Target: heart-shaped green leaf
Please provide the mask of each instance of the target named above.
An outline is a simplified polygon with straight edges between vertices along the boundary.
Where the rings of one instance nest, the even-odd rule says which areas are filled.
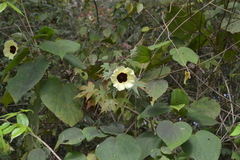
[[[191,110],[188,111],[193,112],[197,112],[204,115],[214,118],[216,118],[220,112],[220,106],[215,100],[211,99],[208,98],[208,97],[204,97],[199,100],[193,102],[191,106]]]
[[[80,44],[69,40],[59,40],[55,42],[51,41],[45,41],[41,44],[40,44],[39,48],[43,50],[54,54],[60,56],[63,60],[63,58],[66,53],[73,53],[77,51],[80,47]]]
[[[196,134],[191,136],[187,141],[187,142],[182,145],[183,150],[184,152],[195,160],[218,160],[220,154],[221,146],[221,142],[219,138],[213,134],[207,131],[202,131],[204,130],[197,132]]]
[[[138,46],[136,51],[137,53],[133,56],[133,60],[136,61],[140,62],[141,63],[146,63],[150,61],[151,60],[151,56],[152,56],[151,52],[147,47],[143,46]]]
[[[147,84],[146,91],[149,96],[152,97],[151,104],[152,106],[156,100],[164,93],[165,93],[168,87],[168,82],[165,80],[160,79],[162,80],[151,81],[148,83]]]
[[[21,65],[18,67],[16,76],[8,80],[8,84],[7,89],[8,91],[11,95],[15,103],[17,103],[22,96],[29,90],[34,87],[44,74],[48,66],[48,61],[47,61],[41,56],[37,58],[36,59],[36,60],[31,63],[25,63]]]
[[[46,160],[49,155],[48,154],[46,151],[40,148],[36,148],[38,149],[34,149],[30,151],[27,157],[27,159],[42,160]]]
[[[102,131],[103,132],[107,134],[117,135],[124,132],[125,128],[125,126],[121,123],[117,122],[113,122],[107,126],[100,126],[100,128]]]
[[[65,130],[59,134],[57,143],[56,144],[55,149],[59,147],[58,146],[61,144],[64,144],[73,145],[81,143],[85,138],[82,133],[82,130],[78,128],[74,127],[72,128],[70,128]]]
[[[188,140],[188,139],[191,135],[192,131],[192,128],[188,123],[184,122],[179,122],[175,123],[175,124],[170,121],[166,120],[160,122],[157,127],[157,133],[160,138],[164,141],[169,148],[173,150],[175,148],[179,146]]]
[[[163,78],[169,74],[170,74],[171,70],[171,68],[169,67],[163,67],[159,68],[152,70],[151,71],[146,73],[141,81],[146,82],[153,81],[151,80],[159,79]]]
[[[192,49],[185,47],[179,47],[181,48],[176,49],[178,48],[174,48],[170,50],[170,54],[174,57],[171,57],[181,65],[184,66],[186,66],[187,62],[189,61],[195,64],[197,64],[199,56],[198,58],[198,56]]]
[[[174,89],[171,94],[171,105],[178,105],[182,104],[189,105],[189,98],[187,94],[181,89]]]
[[[216,120],[211,117],[207,116],[196,111],[197,112],[191,112],[193,111],[187,113],[187,117],[193,121],[194,122],[196,122],[202,125],[210,126],[215,125],[218,123]],[[190,109],[187,110],[190,111]]]
[[[140,159],[142,160],[143,159],[150,155],[151,155],[152,150],[155,149],[160,148],[161,144],[162,144],[162,140],[156,135],[152,132],[145,132],[143,133],[136,138],[140,145],[142,149],[142,154]]]
[[[61,81],[57,78],[49,78],[43,85],[40,91],[40,96],[42,100],[46,107],[52,111],[57,117],[67,124],[71,126],[75,125],[76,123],[80,121],[83,116],[83,112],[82,112],[80,103],[79,99],[74,99],[78,92],[77,88],[72,84],[70,83],[63,85]]]
[[[116,138],[112,137],[107,138],[107,139],[100,144],[96,149],[96,155],[99,160],[139,160],[140,156],[141,156],[142,150],[138,143],[136,139],[135,139],[131,136],[124,134],[119,134]]]
[[[86,160],[86,156],[82,153],[73,151],[72,152],[68,152],[64,158],[64,160]]]
[[[85,127],[82,132],[84,136],[85,136],[87,141],[91,141],[93,138],[98,137],[105,137],[108,135],[103,134],[100,130],[95,127]]]
[[[167,112],[171,110],[171,108],[164,103],[155,103],[153,106],[149,105],[147,107],[138,117],[138,119],[142,118],[146,118],[155,116],[160,115]]]
[[[86,69],[86,66],[81,62],[79,58],[70,53],[66,54],[65,55],[63,58],[64,62],[65,61],[72,66],[80,69]]]

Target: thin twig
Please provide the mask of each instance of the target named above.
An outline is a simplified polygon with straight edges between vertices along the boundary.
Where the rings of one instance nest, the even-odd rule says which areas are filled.
[[[31,131],[30,135],[34,137],[38,140],[49,149],[52,153],[58,160],[62,160],[53,150],[50,146],[49,146],[41,139],[33,133]]]
[[[240,108],[240,106],[237,104],[231,101],[230,100],[219,93],[207,84],[202,80],[201,81],[201,77],[200,79],[191,69],[189,69],[191,73],[192,74],[200,81],[206,86],[218,95],[229,102],[233,104],[239,108]]]
[[[231,99],[232,94],[230,92],[228,85],[224,76],[222,76],[224,82],[228,93],[229,101],[232,101],[232,97]],[[235,121],[234,110],[233,109],[233,105],[234,104],[230,103],[232,118],[232,125],[234,125]],[[230,113],[229,111],[229,113],[228,116]]]
[[[99,16],[97,2],[96,4],[96,0],[93,0],[95,6],[96,12],[97,22],[99,26],[100,23]]]

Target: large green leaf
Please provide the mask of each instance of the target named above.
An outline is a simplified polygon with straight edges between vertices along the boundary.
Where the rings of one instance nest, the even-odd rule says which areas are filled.
[[[188,109],[187,117],[194,122],[197,122],[199,124],[209,126],[216,125],[218,122],[213,118],[200,113],[196,111],[194,112],[190,111],[190,109]]]
[[[78,152],[73,152],[75,151],[71,152],[68,152],[64,158],[64,160],[86,160],[86,156],[82,153]]]
[[[133,60],[141,63],[146,63],[150,61],[151,59],[151,52],[147,47],[143,46],[138,46],[136,52],[138,52],[134,55],[133,56]]]
[[[65,61],[72,66],[80,69],[86,69],[86,66],[81,62],[79,58],[74,55],[70,53],[66,54],[65,55],[63,58],[64,62]]]
[[[138,117],[138,119],[142,118],[146,118],[155,116],[163,114],[171,110],[171,108],[165,105],[167,104],[163,103],[155,103],[152,107],[151,105],[147,106],[147,107]]]
[[[206,21],[203,13],[199,11],[200,12],[195,12],[194,14],[191,12],[189,12],[189,7],[187,6],[188,7],[177,6],[177,5],[171,7],[171,11],[166,14],[166,20],[169,21],[173,21],[169,24],[168,28],[171,33],[172,34],[177,37],[187,41],[193,34],[194,33],[201,29],[205,24]]]
[[[98,137],[105,137],[108,135],[103,134],[100,130],[95,127],[85,127],[82,132],[84,136],[85,136],[87,141],[91,141],[93,138]]]
[[[199,112],[197,113],[202,114],[210,117],[215,118],[219,115],[220,111],[220,107],[221,108],[219,104],[214,100],[212,99],[207,98],[209,97],[204,97],[199,100],[193,102],[190,109],[189,108],[189,113],[194,112]]]
[[[145,132],[143,133],[136,138],[140,145],[142,149],[142,152],[140,160],[144,159],[145,158],[150,155],[151,155],[152,150],[155,149],[160,148],[161,144],[162,144],[162,140],[156,135],[152,132]]]
[[[31,159],[34,160],[32,159],[37,160],[46,160],[48,156],[48,153],[42,149],[40,148],[36,148],[38,149],[34,149],[29,152],[28,156],[27,156],[29,160]]]
[[[172,123],[171,121],[165,120],[159,123],[156,130],[158,135],[166,144],[169,148],[173,150],[174,149],[182,144],[188,140],[191,135],[192,131],[192,127],[187,123],[186,122],[182,122]]]
[[[140,146],[136,139],[135,139],[131,136],[124,134],[119,134],[116,138],[112,137],[107,138],[107,139],[100,144],[99,145],[96,149],[96,155],[99,160],[139,160],[140,156],[141,156],[142,150]]]
[[[39,30],[40,37],[41,35],[45,36],[45,39],[51,39],[53,35],[55,32],[55,30],[49,27],[45,27],[47,26],[43,27],[40,29]]]
[[[58,148],[60,144],[75,145],[81,143],[85,138],[82,133],[82,130],[78,128],[74,127],[73,128],[69,128],[60,133],[58,137],[58,140],[54,148],[56,149]]]
[[[41,44],[40,44],[39,48],[43,50],[54,54],[60,56],[63,60],[63,58],[66,53],[73,53],[77,51],[80,47],[80,44],[69,40],[59,40],[55,42],[51,41],[45,41]]]
[[[171,94],[171,105],[178,105],[182,104],[189,105],[189,98],[187,94],[181,89],[174,89]]]
[[[142,81],[145,82],[152,81],[150,80],[158,79],[162,78],[166,76],[171,72],[171,68],[166,66],[167,67],[163,67],[152,70],[151,71],[146,73],[143,77]]]
[[[186,66],[187,62],[189,61],[195,64],[197,64],[199,56],[198,58],[198,56],[194,51],[189,48],[185,47],[179,47],[181,48],[176,49],[178,48],[174,48],[170,50],[170,54],[174,57],[171,57],[181,65],[184,66]]]
[[[51,110],[54,114],[64,122],[69,125],[72,126],[74,125],[81,120],[83,116],[83,112],[82,112],[80,103],[79,99],[74,99],[78,92],[77,88],[72,84],[70,83],[63,85],[61,81],[57,78],[49,78],[43,85],[40,91],[40,96],[43,102],[47,108]]]
[[[124,132],[125,128],[125,126],[121,123],[117,122],[113,122],[111,123],[107,126],[100,126],[100,128],[102,131],[103,132],[107,134],[117,135]]]
[[[155,81],[149,81],[151,82],[147,83],[146,92],[148,95],[148,96],[152,98],[151,103],[152,106],[156,100],[164,93],[165,93],[168,87],[168,82],[165,80],[157,80]]]
[[[34,87],[37,83],[43,76],[45,72],[48,67],[48,61],[47,61],[41,56],[39,57],[31,63],[25,63],[21,65],[17,68],[17,72],[16,76],[8,80],[7,90],[11,95],[15,103],[17,103],[22,96],[29,90]]]
[[[195,160],[218,160],[220,154],[221,146],[221,142],[219,138],[213,134],[207,131],[202,131],[204,130],[197,132],[196,134],[191,136],[187,141],[187,142],[182,145],[183,150],[184,152]]]
[[[240,31],[240,22],[239,18],[235,17],[237,18],[234,17],[233,19],[232,16],[229,20],[229,18],[224,18],[221,24],[221,28],[228,31],[229,32],[233,34],[235,33],[239,33]]]
[[[218,115],[220,112],[220,106],[215,100],[211,99],[210,101],[208,97],[204,97],[199,100],[193,102],[192,105],[188,109],[187,117],[193,121],[198,123],[202,125],[213,125],[217,124],[217,121],[215,119]]]
[[[9,104],[13,102],[13,99],[9,92],[6,90],[3,96],[0,101],[0,102],[4,104],[4,106],[8,106]]]

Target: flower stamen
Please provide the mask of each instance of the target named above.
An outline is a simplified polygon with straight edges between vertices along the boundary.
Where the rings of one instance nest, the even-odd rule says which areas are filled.
[[[10,53],[14,54],[16,51],[16,47],[14,46],[10,46]]]
[[[120,73],[117,77],[117,81],[118,79],[119,83],[126,82],[127,80],[127,74],[123,73]]]

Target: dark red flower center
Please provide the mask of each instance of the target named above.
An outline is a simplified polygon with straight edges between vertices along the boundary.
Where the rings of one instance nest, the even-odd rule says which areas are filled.
[[[125,73],[120,73],[119,75],[118,73],[117,79],[119,82],[120,83],[128,81],[127,80],[127,74]]]
[[[14,46],[10,46],[10,53],[14,54],[16,51],[16,47],[13,45]]]

